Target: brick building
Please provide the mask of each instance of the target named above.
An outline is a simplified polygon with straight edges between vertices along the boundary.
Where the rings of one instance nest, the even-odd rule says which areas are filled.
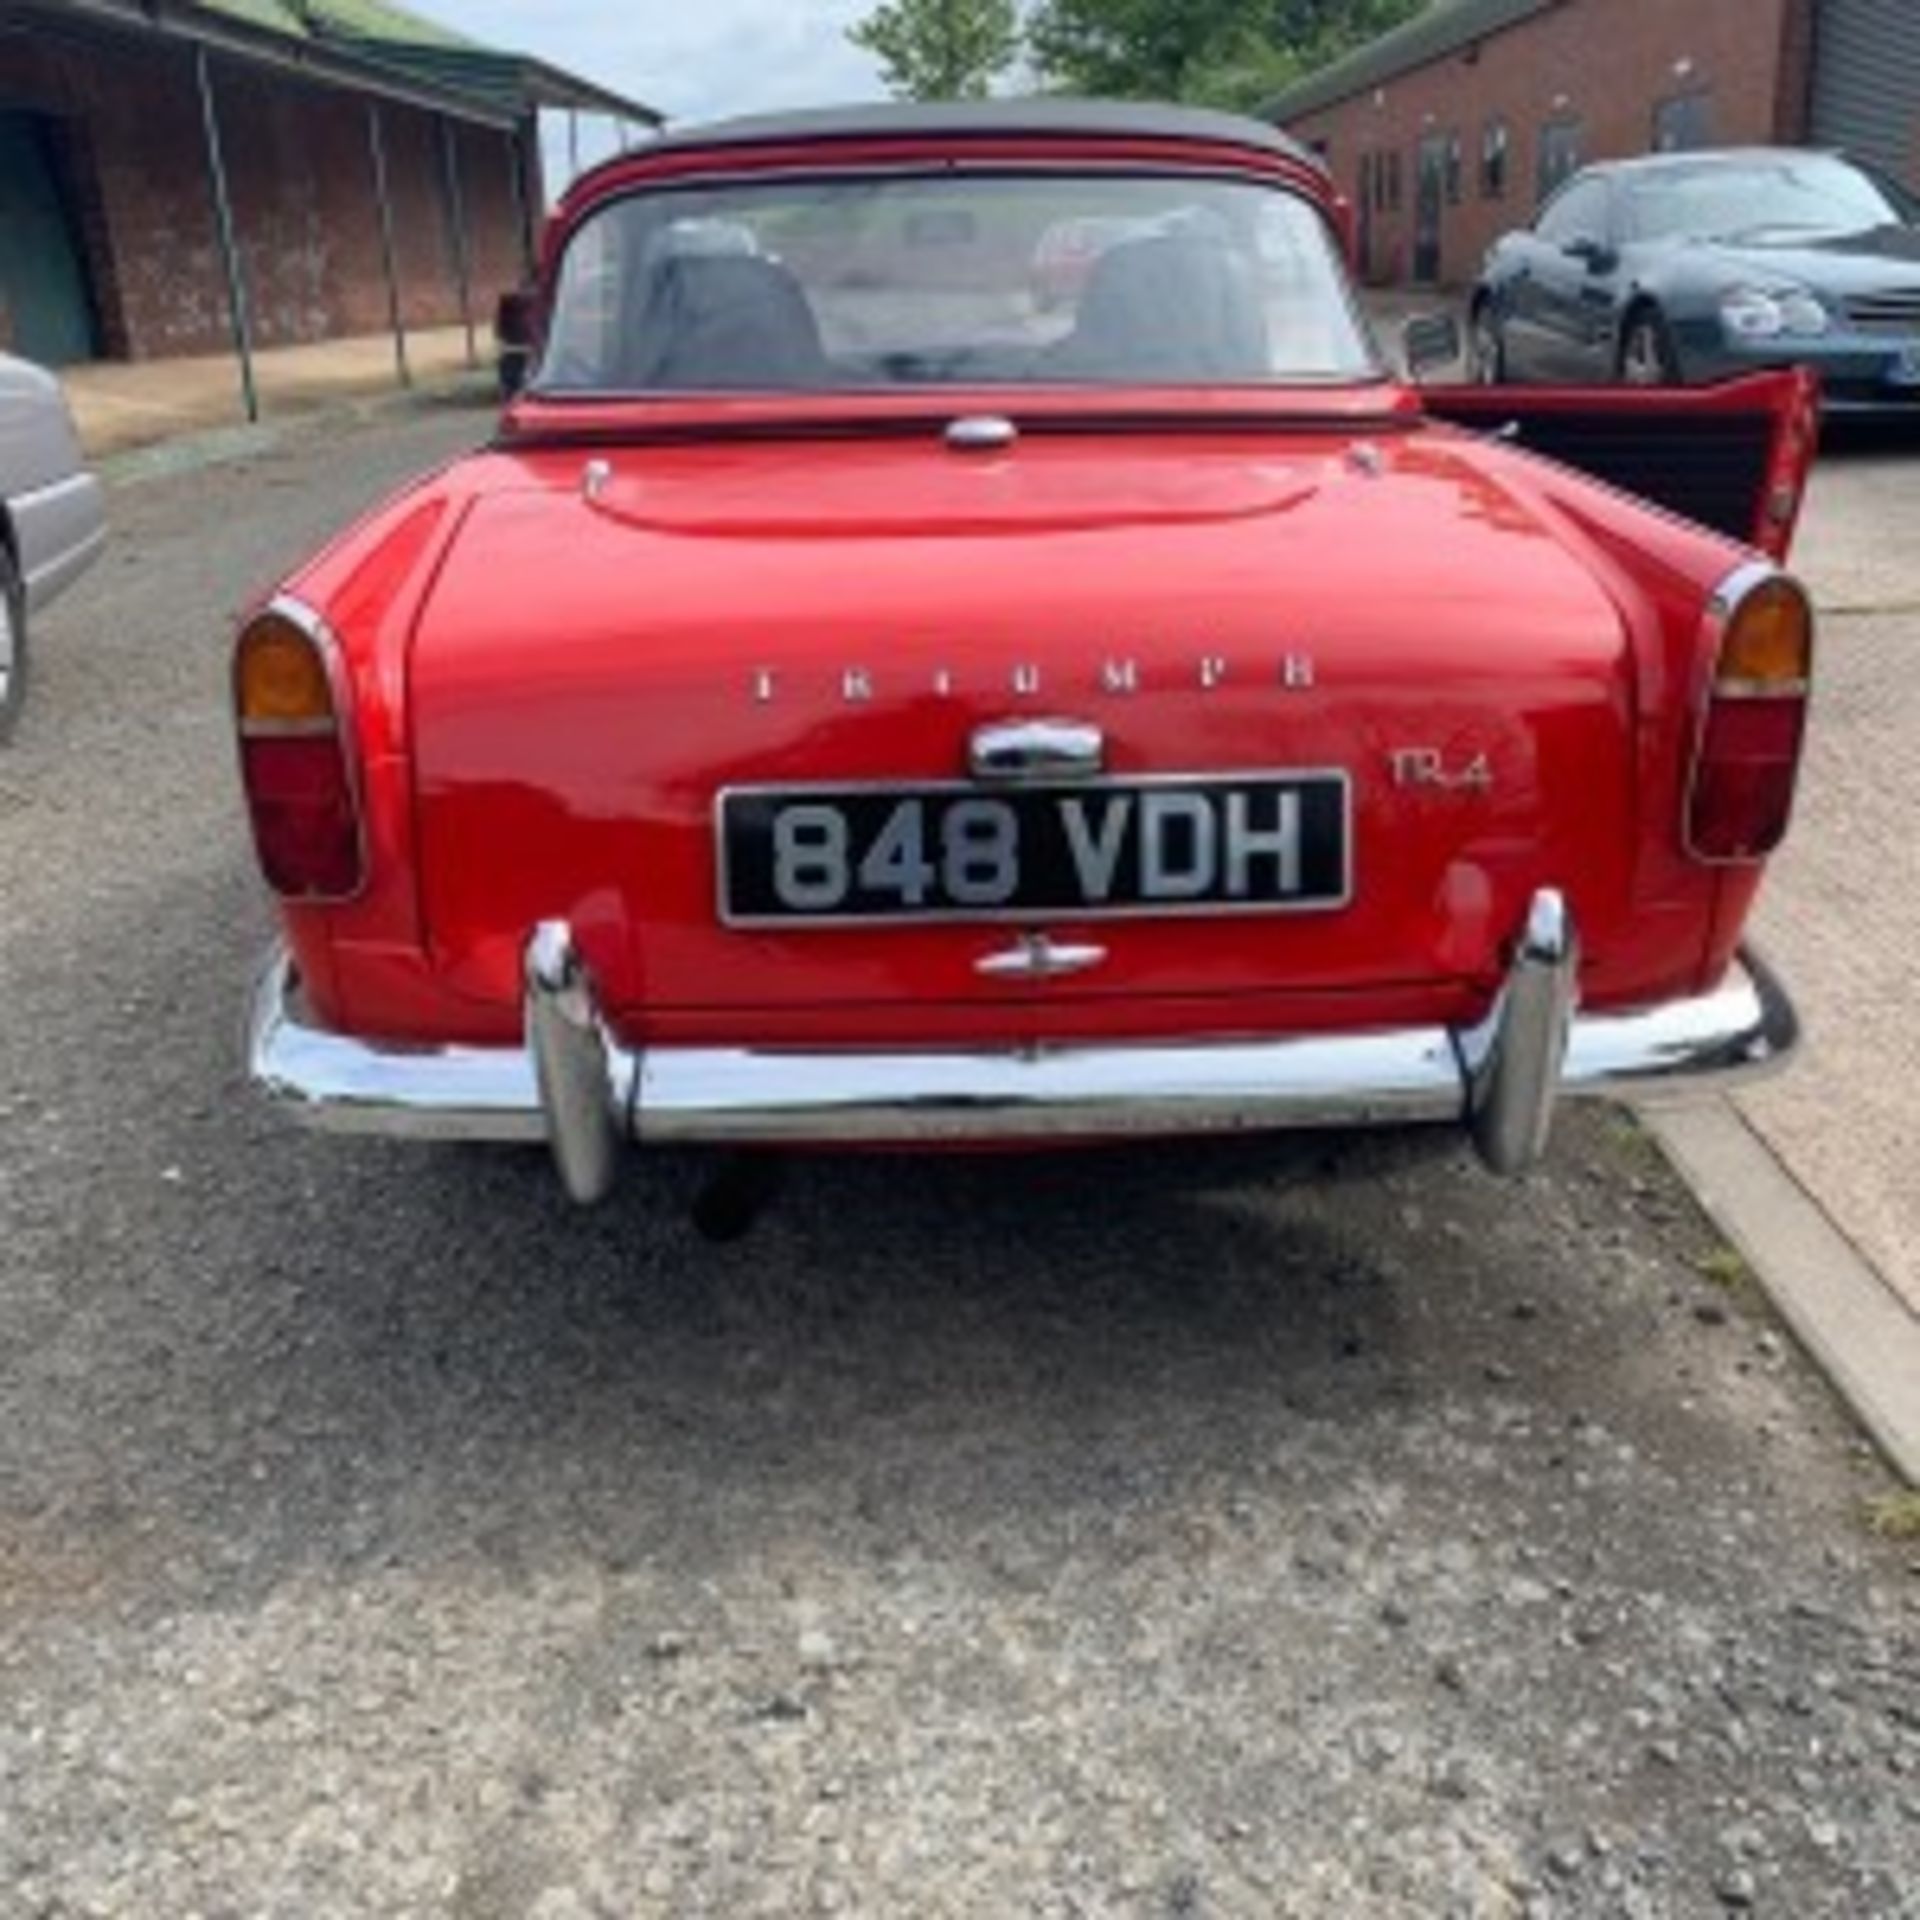
[[[652,110],[533,61],[477,46],[379,0],[0,0],[0,346],[55,365],[98,357],[133,359],[272,346],[470,320],[522,276],[542,193],[537,127],[540,108],[598,112],[628,127],[658,125]]]
[[[1363,275],[1377,284],[1463,284],[1498,234],[1530,221],[1541,199],[1581,164],[1653,150],[1779,142],[1839,146],[1920,188],[1920,0],[1437,0],[1413,20],[1299,83],[1269,104],[1268,115],[1322,152],[1353,201]]]

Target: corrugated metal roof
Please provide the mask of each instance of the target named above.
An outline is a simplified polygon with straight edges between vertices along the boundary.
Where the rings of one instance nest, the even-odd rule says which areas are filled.
[[[1560,4],[1565,0],[1432,0],[1428,10],[1295,83],[1261,107],[1262,116],[1279,125],[1378,87],[1410,71],[1446,57]]]
[[[389,40],[416,46],[427,45],[474,48],[481,43],[386,0],[306,0],[296,10],[324,21],[328,27],[348,35],[374,40]]]
[[[298,39],[321,40],[333,37],[416,46],[475,47],[479,44],[385,0],[200,0],[207,10]]]
[[[488,47],[386,0],[189,0],[201,11],[317,49],[329,49],[389,70],[426,86],[468,97],[494,111],[515,116],[533,106],[575,106],[651,125],[661,124],[662,116],[653,108],[528,56]]]
[[[0,0],[0,14],[16,9],[56,32],[159,36],[215,48],[227,56],[497,126],[512,126],[540,107],[575,108],[654,128],[664,123],[658,110],[529,55],[492,49],[421,19],[389,0]]]

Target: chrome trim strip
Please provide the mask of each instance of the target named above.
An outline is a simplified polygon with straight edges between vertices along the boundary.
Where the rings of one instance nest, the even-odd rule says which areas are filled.
[[[1008,450],[1017,443],[1020,434],[1013,420],[1003,415],[973,414],[954,419],[944,428],[943,439],[950,449],[959,452],[988,452]]]
[[[1086,971],[1105,962],[1109,952],[1105,946],[1089,943],[1056,942],[1044,931],[1024,933],[1013,947],[994,951],[974,961],[976,973],[986,978],[1019,982],[1041,981]]]
[[[335,718],[298,720],[276,719],[249,719],[238,723],[241,738],[247,740],[321,738],[335,739],[338,735],[338,726]]]
[[[253,1085],[303,1123],[325,1131],[431,1139],[538,1143],[547,1137],[532,1059],[522,1047],[488,1048],[351,1039],[312,1024],[299,1000],[297,978],[286,950],[276,945],[256,980],[247,1033],[248,1072]]]
[[[42,612],[97,561],[108,545],[109,529],[103,521],[94,527],[75,544],[57,553],[43,556],[32,570],[23,572],[22,585],[29,613],[37,614]]]
[[[879,1054],[815,1054],[753,1049],[659,1049],[644,1057],[635,1116],[641,1142],[768,1144],[789,1141],[865,1144],[1208,1133],[1457,1120],[1462,1112],[1461,1080],[1450,1036],[1438,1026],[1380,1034],[1251,1041]]]
[[[40,612],[100,555],[108,536],[105,489],[97,476],[83,465],[69,464],[79,459],[77,444],[48,416],[47,452],[62,473],[46,484],[0,496],[0,513],[10,522],[14,554],[30,613]],[[29,452],[27,465],[37,464]]]
[[[1570,923],[1556,932],[1544,907],[1531,921],[1495,1014],[1467,1034],[1436,1026],[1370,1033],[1037,1048],[874,1051],[695,1047],[605,1051],[613,1130],[652,1143],[900,1143],[1242,1131],[1433,1122],[1467,1123],[1505,1160],[1524,1163],[1554,1083],[1549,1068],[1574,961]],[[533,1057],[526,1047],[410,1046],[327,1033],[304,1017],[288,956],[276,950],[255,989],[248,1064],[253,1083],[302,1121],[334,1131],[466,1140],[535,1141],[552,1136]],[[1778,1068],[1799,1044],[1799,1024],[1784,989],[1756,955],[1746,951],[1716,990],[1648,1009],[1571,1016],[1556,1092],[1648,1103],[1741,1081]],[[1489,1084],[1512,1091],[1475,1095],[1475,1069],[1488,1063]],[[572,986],[563,967],[554,990],[564,996]]]
[[[1719,986],[1707,994],[1643,1010],[1581,1014],[1574,1020],[1569,1038],[1562,1090],[1570,1094],[1597,1094],[1636,1105],[1655,1105],[1770,1076],[1784,1067],[1801,1044],[1802,1026],[1787,990],[1756,950],[1745,946]]]
[[[1739,607],[1749,595],[1785,572],[1780,565],[1767,557],[1750,557],[1739,562],[1717,585],[1708,600],[1707,613],[1714,622],[1715,645],[1709,664],[1709,684],[1712,677],[1712,667],[1718,656],[1718,644]]]
[[[1811,692],[1811,681],[1803,678],[1773,682],[1749,679],[1717,679],[1712,682],[1711,694],[1712,700],[1747,701],[1777,699],[1806,700]]]

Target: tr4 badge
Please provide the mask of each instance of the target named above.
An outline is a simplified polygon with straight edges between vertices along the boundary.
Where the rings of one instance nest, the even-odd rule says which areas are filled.
[[[1409,747],[1390,750],[1388,758],[1395,787],[1405,790],[1424,790],[1451,793],[1485,793],[1492,790],[1494,779],[1489,756],[1484,752],[1451,758],[1439,748]]]

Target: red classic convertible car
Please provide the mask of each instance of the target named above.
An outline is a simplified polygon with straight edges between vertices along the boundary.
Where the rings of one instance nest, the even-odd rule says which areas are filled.
[[[1780,568],[1813,445],[1813,388],[1793,373],[1690,394],[1416,389],[1383,364],[1345,277],[1346,214],[1318,161],[1267,126],[1208,113],[1057,103],[865,110],[734,123],[663,139],[581,178],[547,233],[530,378],[487,448],[416,484],[305,565],[243,623],[234,664],[241,762],[260,860],[285,928],[252,1010],[254,1080],[317,1124],[406,1135],[549,1142],[571,1193],[599,1197],[631,1143],[939,1145],[1426,1121],[1454,1124],[1503,1172],[1536,1159],[1560,1095],[1646,1096],[1776,1064],[1796,1041],[1790,1002],[1740,937],[1766,860],[1786,830],[1806,717],[1811,641],[1807,596]],[[1067,310],[1034,300],[1033,250],[1063,220],[1116,232]]]

